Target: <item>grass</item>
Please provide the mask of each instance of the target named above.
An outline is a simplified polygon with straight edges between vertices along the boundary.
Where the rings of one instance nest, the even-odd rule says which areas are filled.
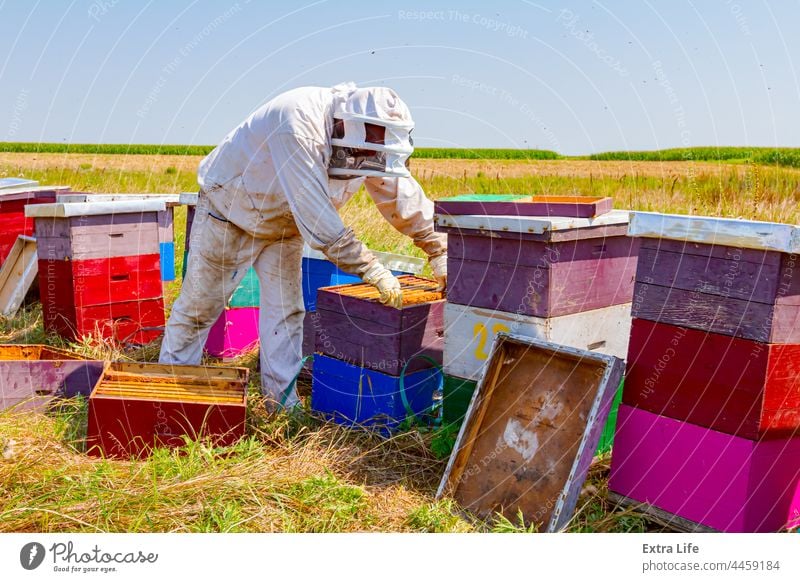
[[[258,394],[258,374],[253,372],[247,437],[223,452],[193,441],[176,451],[163,450],[143,461],[111,461],[88,457],[82,452],[87,402],[76,400],[46,414],[0,411],[0,531],[299,531],[520,532],[535,529],[536,524],[498,518],[485,522],[465,519],[454,501],[433,499],[453,433],[408,431],[388,440],[359,431],[350,431],[309,416],[266,415]],[[800,223],[800,190],[794,170],[749,164],[714,173],[694,172],[690,164],[684,173],[604,177],[557,175],[531,175],[505,179],[476,172],[457,177],[427,171],[419,179],[431,198],[471,192],[582,194],[614,196],[617,207],[732,216]],[[177,170],[172,162],[145,172],[80,166],[70,170],[0,163],[0,174],[33,178],[45,183],[69,184],[76,190],[104,192],[177,192],[196,189],[193,172]],[[579,532],[641,532],[661,529],[637,512],[612,507],[606,499],[609,458],[603,457],[594,462],[569,530]],[[151,361],[157,358],[158,344],[129,349],[89,340],[73,344],[44,333],[40,307],[35,303],[25,307],[16,318],[0,322],[0,342],[45,343],[65,347],[90,357]],[[381,250],[418,254],[409,241],[387,226],[363,190],[342,210],[343,217],[371,247]],[[179,209],[176,218],[178,274],[182,258],[184,210]],[[256,358],[249,356],[235,363],[255,369]],[[168,289],[167,302],[175,298],[179,284]]]

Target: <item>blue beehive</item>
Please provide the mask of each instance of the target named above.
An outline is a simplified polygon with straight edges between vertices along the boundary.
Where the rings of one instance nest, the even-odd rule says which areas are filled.
[[[372,426],[387,432],[397,427],[408,415],[401,396],[400,378],[351,364],[329,357],[317,354],[314,359],[312,390],[312,409],[326,415],[336,422],[350,426]],[[441,385],[441,373],[436,367],[405,375],[404,382],[406,398],[413,413],[420,416],[431,409],[434,393]]]

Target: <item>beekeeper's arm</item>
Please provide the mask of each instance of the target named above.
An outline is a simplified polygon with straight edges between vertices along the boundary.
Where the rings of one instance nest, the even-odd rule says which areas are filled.
[[[398,231],[411,238],[416,246],[426,253],[435,276],[442,290],[446,287],[447,277],[446,234],[435,232],[433,223],[434,205],[426,196],[420,184],[413,177],[399,178],[366,178],[365,185],[377,207],[386,220]]]
[[[399,281],[384,267],[380,264],[374,255],[355,235],[351,228],[346,228],[328,194],[328,179],[325,161],[325,145],[312,139],[289,133],[277,133],[270,136],[267,141],[280,185],[283,189],[301,235],[311,248],[322,252],[343,271],[360,276],[364,281],[373,285],[380,291],[381,301],[399,307],[402,301]]]

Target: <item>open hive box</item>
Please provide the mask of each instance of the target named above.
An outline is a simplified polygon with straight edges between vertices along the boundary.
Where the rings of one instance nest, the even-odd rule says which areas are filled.
[[[465,508],[483,518],[489,518],[498,512],[513,521],[520,511],[527,522],[543,526],[544,531],[560,531],[570,520],[623,372],[623,361],[615,357],[544,342],[501,332],[495,341],[487,370],[473,397],[436,497],[452,496]]]
[[[0,410],[13,406],[28,409],[36,409],[46,405],[55,397],[70,397],[78,395],[88,396],[102,373],[103,361],[87,360],[65,350],[38,344],[29,345],[0,345]]]
[[[87,449],[91,454],[124,458],[149,454],[153,446],[183,446],[186,437],[192,439],[209,438],[215,446],[231,445],[244,434],[246,411],[246,393],[249,370],[245,368],[230,368],[113,362],[107,365],[90,397],[87,436]]]
[[[393,376],[399,376],[406,363],[416,355],[426,355],[441,364],[444,341],[443,315],[445,300],[435,281],[410,275],[398,276],[403,292],[403,306],[399,309],[380,304],[378,290],[368,284],[355,284],[320,288],[317,299],[317,326],[316,351],[353,364],[374,369]],[[431,366],[418,357],[409,366],[408,372]]]
[[[460,215],[500,215],[523,216],[548,216],[590,218],[607,213],[613,209],[613,199],[608,197],[575,196],[520,195],[510,194],[466,194],[452,197],[442,198],[435,201],[435,212],[439,214]]]

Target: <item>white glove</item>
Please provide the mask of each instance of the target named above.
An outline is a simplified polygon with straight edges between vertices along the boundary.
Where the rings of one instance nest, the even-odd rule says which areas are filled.
[[[365,282],[376,287],[380,294],[379,301],[383,304],[396,308],[401,308],[403,303],[401,286],[399,280],[388,270],[380,264],[376,262],[362,277]]]
[[[433,271],[434,276],[439,285],[437,290],[443,292],[446,290],[447,284],[447,253],[439,255],[429,260],[430,265]]]

